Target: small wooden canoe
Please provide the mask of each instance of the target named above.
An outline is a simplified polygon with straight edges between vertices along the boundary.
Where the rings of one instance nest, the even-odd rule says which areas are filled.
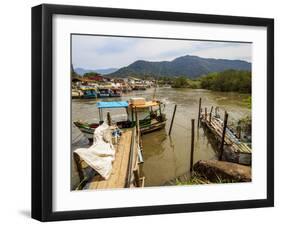
[[[140,123],[140,129],[142,134],[150,133],[151,132],[162,129],[165,127],[166,121],[167,120],[160,122],[156,120],[141,120]],[[98,123],[89,123],[85,122],[77,121],[75,122],[73,122],[76,127],[89,139],[93,139],[93,135],[95,130],[99,125]],[[121,122],[117,122],[117,125],[120,129],[125,128],[132,128],[135,124],[134,122],[128,121],[123,121]]]

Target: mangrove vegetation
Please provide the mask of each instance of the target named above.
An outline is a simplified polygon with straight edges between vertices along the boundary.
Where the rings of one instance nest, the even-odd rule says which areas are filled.
[[[251,71],[233,70],[227,70],[222,72],[215,72],[204,75],[196,79],[191,79],[184,76],[181,76],[173,78],[169,77],[170,78],[160,77],[158,81],[158,85],[164,84],[168,84],[175,88],[194,88],[198,89],[199,88],[211,90],[216,91],[230,92],[251,93]],[[247,105],[251,106],[251,100],[246,100]]]

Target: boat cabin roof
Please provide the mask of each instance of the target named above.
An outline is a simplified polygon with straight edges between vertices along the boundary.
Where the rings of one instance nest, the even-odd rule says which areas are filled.
[[[86,86],[88,87],[84,86],[81,86],[80,89],[84,91],[89,90],[95,90],[96,92],[97,88],[96,87],[92,87]]]
[[[97,108],[127,108],[128,106],[128,102],[126,101],[114,101],[112,102],[97,102]]]
[[[160,104],[160,102],[156,101],[146,101],[145,104],[136,104],[138,105],[131,104],[131,107],[136,108],[146,108],[155,106],[159,106]]]

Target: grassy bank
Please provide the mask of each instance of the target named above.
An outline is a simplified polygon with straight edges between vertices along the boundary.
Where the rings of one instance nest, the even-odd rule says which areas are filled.
[[[204,184],[221,183],[234,183],[239,181],[228,179],[223,179],[218,176],[217,176],[216,180],[212,181],[208,180],[208,178],[201,176],[199,173],[193,172],[189,180],[188,181],[184,181],[176,180],[176,185],[193,185]]]

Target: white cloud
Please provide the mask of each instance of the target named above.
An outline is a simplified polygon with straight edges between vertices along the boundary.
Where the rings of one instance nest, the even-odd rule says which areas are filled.
[[[97,36],[75,35],[72,38],[72,61],[75,68],[80,67],[90,69],[95,69],[115,67],[119,68],[130,64],[137,60],[159,61],[168,60],[172,60],[177,57],[189,54],[190,55],[194,55],[202,57],[228,59],[237,59],[251,61],[251,44],[241,43],[220,42],[202,41],[180,40],[156,39],[134,38]]]

